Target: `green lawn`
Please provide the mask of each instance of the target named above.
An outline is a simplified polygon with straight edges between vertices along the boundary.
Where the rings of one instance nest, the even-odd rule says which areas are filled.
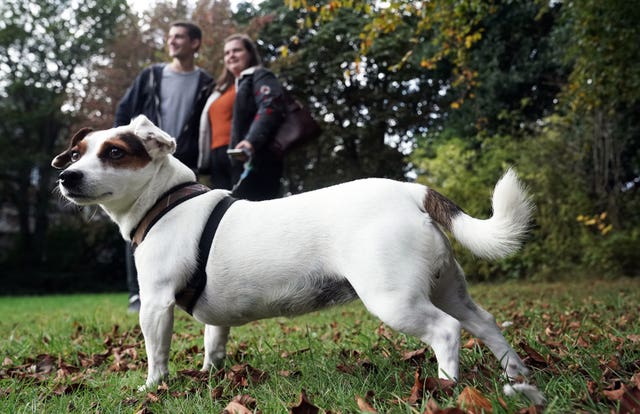
[[[524,411],[532,405],[523,397],[507,398],[503,393],[499,366],[488,350],[464,333],[461,355],[461,379],[456,386],[432,387],[436,366],[431,350],[409,354],[425,347],[413,338],[393,332],[366,312],[360,303],[292,319],[281,318],[256,322],[232,330],[225,370],[202,376],[195,372],[202,363],[202,326],[178,310],[171,353],[171,381],[150,394],[136,391],[146,376],[146,356],[136,315],[127,315],[125,294],[0,298],[0,413],[50,413],[67,412],[90,413],[220,413],[236,396],[245,395],[245,405],[263,413],[287,412],[298,406],[302,390],[319,412],[347,413],[360,412],[357,397],[381,413],[423,413],[431,397],[441,408],[457,406],[459,397],[473,388],[481,400],[490,402],[494,413]],[[610,412],[620,405],[638,409],[640,371],[640,278],[611,281],[591,281],[552,284],[538,283],[480,284],[471,288],[474,299],[495,315],[508,339],[533,370],[533,380],[548,398],[547,412]]]

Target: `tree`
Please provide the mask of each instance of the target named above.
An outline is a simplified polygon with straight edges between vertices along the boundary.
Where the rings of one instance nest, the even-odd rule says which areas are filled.
[[[3,150],[0,156],[0,190],[3,202],[16,209],[19,215],[21,260],[22,264],[37,265],[45,260],[45,241],[47,232],[52,170],[49,165],[56,143],[66,135],[74,104],[68,100],[71,90],[82,87],[85,77],[84,70],[89,59],[102,53],[114,33],[114,29],[128,8],[125,0],[91,0],[79,3],[69,0],[5,0],[0,5],[0,15],[4,16],[0,24],[0,94],[1,98],[0,109],[0,144]]]
[[[78,91],[74,96],[78,110],[74,120],[73,131],[89,125],[95,130],[109,128],[113,125],[115,111],[118,103],[133,79],[141,69],[153,62],[159,52],[157,42],[149,32],[142,30],[139,18],[128,12],[119,23],[115,29],[116,37],[107,45],[103,56],[93,56],[88,63],[88,74],[85,87]]]
[[[445,66],[426,70],[417,58],[406,58],[402,72],[392,68],[403,57],[411,42],[407,29],[401,29],[382,38],[362,56],[360,50],[360,34],[370,20],[364,12],[351,9],[342,9],[336,12],[332,19],[321,24],[315,23],[308,27],[300,22],[306,21],[305,14],[300,15],[273,2],[266,1],[259,12],[273,15],[274,24],[267,25],[258,35],[264,54],[272,67],[289,88],[311,106],[316,115],[322,121],[323,133],[317,143],[288,157],[289,190],[294,193],[353,179],[372,176],[396,178],[403,178],[406,171],[404,155],[414,136],[437,120],[438,105],[450,98],[439,95],[443,85],[441,80],[451,74]]]
[[[606,211],[616,227],[624,227],[627,219],[621,219],[624,209],[625,188],[640,176],[640,118],[640,51],[636,46],[640,37],[640,29],[637,22],[640,17],[640,11],[636,5],[621,1],[601,2],[594,0],[586,0],[579,2],[570,2],[563,6],[563,24],[558,31],[558,39],[564,46],[566,61],[572,68],[563,96],[563,101],[567,106],[567,113],[572,125],[573,137],[583,143],[586,153],[584,169],[594,198],[598,200],[597,206],[602,211]]]

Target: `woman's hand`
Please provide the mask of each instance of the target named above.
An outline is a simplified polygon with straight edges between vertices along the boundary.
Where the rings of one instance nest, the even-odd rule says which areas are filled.
[[[254,149],[252,144],[249,141],[245,140],[241,140],[235,147],[235,149],[239,149],[243,150],[243,153],[238,155],[237,159],[243,162],[246,162],[251,157],[253,157],[254,153]]]

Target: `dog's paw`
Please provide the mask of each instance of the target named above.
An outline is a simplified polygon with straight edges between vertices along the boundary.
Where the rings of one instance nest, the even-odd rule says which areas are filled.
[[[516,395],[517,393],[521,393],[525,395],[534,405],[544,406],[546,403],[546,399],[543,394],[539,391],[537,387],[533,385],[524,383],[516,383],[514,384],[506,384],[503,389],[505,394],[506,395],[511,397]]]
[[[168,385],[167,384],[169,376],[170,375],[166,374],[157,379],[147,379],[144,385],[139,387],[138,390],[140,392],[153,392],[158,391],[160,387],[168,389]]]
[[[215,355],[210,358],[206,358],[201,369],[202,372],[208,372],[212,370],[218,370],[224,368],[226,353],[221,353],[223,354]]]

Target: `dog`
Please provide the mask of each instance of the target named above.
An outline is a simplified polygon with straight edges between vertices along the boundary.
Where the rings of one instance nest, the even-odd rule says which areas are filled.
[[[423,185],[383,179],[364,179],[279,199],[257,202],[237,200],[222,215],[210,247],[203,251],[205,284],[191,307],[192,317],[205,324],[203,371],[223,365],[230,327],[273,316],[294,316],[359,298],[368,310],[393,329],[416,337],[431,346],[437,359],[439,378],[458,379],[461,326],[483,341],[499,361],[511,384],[509,390],[523,391],[537,403],[545,399],[533,385],[517,383],[530,372],[500,332],[493,316],[475,303],[468,294],[464,273],[455,259],[448,239],[441,229],[446,229],[465,247],[482,259],[502,258],[518,250],[527,233],[534,206],[514,171],[509,169],[496,185],[492,197],[493,217],[483,220],[471,217],[445,196]],[[137,116],[129,125],[98,131],[85,128],[74,135],[68,148],[52,160],[52,167],[63,169],[57,183],[61,194],[76,205],[99,205],[116,224],[125,240],[132,240],[137,226],[163,195],[173,188],[196,180],[195,173],[172,156],[176,141],[143,116]],[[188,288],[199,259],[199,240],[212,210],[230,195],[226,190],[211,190],[185,200],[156,220],[139,243],[135,255],[141,298],[140,320],[148,361],[148,375],[143,389],[150,389],[168,376],[168,360],[177,296]]]

